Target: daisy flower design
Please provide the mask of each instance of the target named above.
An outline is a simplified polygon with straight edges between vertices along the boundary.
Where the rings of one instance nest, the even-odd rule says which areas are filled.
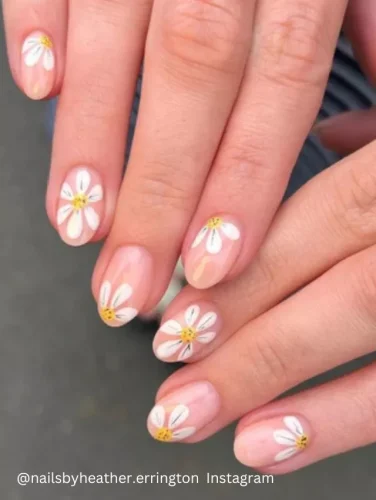
[[[100,305],[99,313],[103,321],[107,323],[115,322],[120,326],[125,324],[132,320],[138,313],[137,309],[130,307],[122,307],[127,300],[133,295],[133,288],[128,284],[122,284],[116,289],[110,301],[112,286],[109,281],[105,281],[100,288],[99,301],[99,307]]]
[[[83,232],[85,220],[91,231],[95,231],[99,228],[100,219],[99,215],[91,205],[102,200],[103,196],[103,191],[102,186],[98,184],[93,186],[88,193],[88,189],[91,182],[91,174],[86,170],[79,170],[76,175],[74,188],[67,181],[63,184],[60,195],[60,198],[68,202],[59,208],[57,215],[57,224],[60,226],[68,219],[66,230],[68,237],[73,240],[80,238]]]
[[[55,60],[53,50],[53,45],[51,39],[47,35],[41,34],[39,35],[31,36],[26,39],[23,45],[22,51],[25,65],[29,67],[33,67],[37,65],[39,61],[42,61],[43,68],[47,71],[53,71],[55,64]]]
[[[275,441],[279,444],[289,446],[278,454],[274,457],[276,462],[282,461],[293,456],[307,447],[309,443],[309,439],[302,426],[300,422],[296,417],[289,416],[282,419],[288,430],[284,429],[274,431],[273,435]]]
[[[153,435],[154,438],[159,441],[166,442],[180,441],[192,435],[196,431],[196,427],[186,427],[178,429],[178,427],[186,421],[189,415],[189,409],[186,405],[179,404],[172,410],[167,422],[165,407],[159,405],[155,406],[150,413],[150,421],[156,429],[155,433]]]
[[[232,223],[226,222],[220,217],[211,217],[204,227],[200,230],[192,244],[192,248],[198,247],[206,237],[206,249],[209,254],[217,254],[221,251],[223,244],[223,238],[226,237],[233,241],[240,239],[240,230]]]
[[[195,342],[202,344],[208,344],[215,338],[216,332],[207,330],[213,326],[217,320],[217,314],[213,312],[205,313],[199,320],[200,310],[199,305],[192,305],[186,309],[184,316],[184,324],[172,319],[167,321],[160,327],[160,331],[166,334],[176,337],[175,339],[161,343],[158,347],[156,353],[160,359],[165,359],[170,357],[180,351],[177,360],[182,361],[193,355]]]

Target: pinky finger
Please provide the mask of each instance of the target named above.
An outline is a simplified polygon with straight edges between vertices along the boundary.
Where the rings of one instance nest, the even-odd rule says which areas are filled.
[[[236,458],[244,464],[272,474],[283,474],[299,469],[328,457],[376,442],[376,384],[376,363],[351,375],[316,388],[268,405],[244,417],[240,422],[237,429],[234,447]]]
[[[68,16],[67,0],[56,0],[52,2],[48,0],[3,0],[3,9],[9,61],[13,76],[17,84],[28,97],[35,100],[51,97],[59,93],[63,77]]]

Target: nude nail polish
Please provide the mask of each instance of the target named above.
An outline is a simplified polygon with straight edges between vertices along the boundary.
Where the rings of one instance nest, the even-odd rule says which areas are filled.
[[[152,280],[152,257],[145,248],[137,246],[125,246],[116,250],[106,270],[100,287],[98,301],[98,312],[101,318],[108,326],[117,327],[123,326],[137,316],[138,313],[147,300]]]
[[[241,233],[239,223],[232,217],[228,215],[218,215],[210,218],[198,233],[186,254],[184,264],[186,276],[189,283],[196,288],[201,289],[208,288],[218,283],[226,276],[233,266],[240,252],[241,246]]]
[[[153,438],[162,442],[173,442],[182,441],[192,437],[200,430],[214,419],[218,413],[220,408],[220,401],[219,396],[213,386],[208,382],[196,382],[185,386],[177,390],[160,400],[150,412],[147,423],[148,429]]]
[[[291,459],[304,452],[311,443],[311,428],[306,419],[300,416],[285,416],[281,417],[276,417],[253,424],[241,431],[236,437],[234,447],[236,458],[245,465],[253,467],[266,467],[275,466],[281,462]]]
[[[191,304],[179,312],[172,318],[162,323],[154,338],[153,347],[156,356],[161,360],[167,362],[179,362],[186,361],[194,355],[199,354],[206,346],[214,341],[220,330],[222,322],[216,309],[212,304],[199,301],[199,302]]]
[[[68,174],[61,187],[58,204],[56,218],[60,236],[64,242],[72,246],[80,246],[90,241],[98,230],[104,213],[104,192],[100,175],[91,168],[82,166],[73,168]]]
[[[22,46],[22,53],[21,78],[24,91],[26,95],[32,99],[37,100],[42,99],[48,96],[53,88],[55,82],[56,68],[56,61],[53,42],[51,38],[45,33],[41,31],[35,31],[26,38]]]

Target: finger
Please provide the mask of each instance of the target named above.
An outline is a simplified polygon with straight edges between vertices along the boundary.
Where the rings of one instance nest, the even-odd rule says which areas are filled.
[[[348,376],[316,388],[271,404],[244,417],[238,426],[234,447],[236,458],[245,465],[257,468],[272,474],[291,472],[328,457],[376,442],[376,426],[375,422],[376,396],[375,383],[376,363],[368,367]]]
[[[183,252],[184,265],[187,279],[191,285],[197,288],[208,288],[219,282],[225,277],[229,279],[242,272],[256,253],[282,199],[290,173],[319,108],[329,73],[338,34],[342,23],[347,0],[337,0],[333,3],[322,0],[313,3],[308,0],[285,2],[278,0],[262,0],[259,4],[255,20],[254,41],[243,85],[197,211],[187,236]]]
[[[238,90],[250,45],[250,30],[254,2],[247,0],[226,0],[220,3],[213,0],[156,0],[149,30],[145,57],[143,91],[134,142],[112,229],[96,267],[93,279],[93,290],[96,297],[106,268],[111,262],[115,249],[131,244],[143,247],[152,256],[154,273],[150,281],[142,280],[147,310],[156,304],[166,288],[177,259],[185,231],[196,204]]]
[[[51,169],[47,195],[47,210],[50,220],[66,243],[76,246],[101,238],[109,231],[122,173],[127,129],[137,76],[141,60],[150,10],[150,1],[137,2],[136,6],[129,2],[117,1],[84,0],[77,2],[73,0],[70,5],[70,15],[66,70],[63,89],[59,102],[56,120]]]
[[[375,306],[376,288],[376,247],[372,247],[343,261],[312,283],[241,329],[209,357],[176,373],[163,385],[157,396],[157,405],[169,409],[172,405],[183,404],[190,410],[186,399],[180,401],[180,391],[189,391],[189,396],[201,410],[197,412],[192,411],[191,418],[183,424],[196,429],[189,435],[189,442],[195,442],[207,437],[246,413],[270,401],[280,394],[313,376],[376,350],[375,326],[376,322]],[[195,385],[205,383],[211,387],[209,400],[195,394]],[[149,419],[149,429],[155,437],[155,423]]]
[[[314,128],[314,132],[319,138],[322,144],[327,148],[335,151],[344,156],[356,151],[372,141],[376,139],[376,108],[371,109],[347,112],[322,121]]]
[[[41,99],[55,95],[60,91],[64,72],[65,50],[68,15],[67,0],[55,0],[52,9],[49,0],[3,0],[4,18],[9,61],[13,76],[16,82],[26,95],[32,99]]]
[[[376,151],[376,142],[360,151],[317,176],[304,186],[281,207],[256,258],[245,272],[235,280],[204,291],[198,291],[189,286],[171,303],[162,320],[162,325],[155,337],[153,345],[155,354],[164,361],[175,362],[185,348],[184,361],[193,362],[210,354],[247,322],[264,312],[347,257],[376,243],[376,172],[373,159]],[[212,312],[212,319],[206,330],[197,327],[208,312]],[[188,352],[188,339],[182,334],[183,330],[191,334],[191,345]],[[180,340],[184,341],[181,348],[171,342]],[[198,335],[212,334],[204,337],[204,342],[198,341]],[[192,321],[190,312],[193,308],[197,313]],[[171,329],[171,321],[175,328],[175,337]]]
[[[376,27],[376,6],[374,0],[350,0],[346,17],[345,26],[345,30],[351,41],[358,60],[370,79],[375,83],[376,81],[376,58],[374,48],[374,35]]]

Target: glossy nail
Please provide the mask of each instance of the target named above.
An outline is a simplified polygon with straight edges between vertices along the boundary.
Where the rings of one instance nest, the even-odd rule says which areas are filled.
[[[181,441],[191,437],[206,425],[212,421],[219,412],[220,404],[219,396],[213,386],[208,382],[197,382],[185,386],[180,389],[175,391],[158,402],[149,415],[147,424],[149,432],[156,440],[164,442],[172,442]]]
[[[199,353],[210,343],[215,339],[221,327],[221,321],[215,308],[212,304],[203,302],[192,304],[178,313],[172,318],[162,324],[155,336],[153,346],[155,354],[159,359],[169,362],[178,362],[185,361],[193,355]]]
[[[87,167],[76,167],[69,172],[61,188],[57,212],[57,223],[60,236],[67,244],[74,246],[79,246],[84,244],[91,240],[100,226],[104,211],[104,196],[101,178],[97,172]]]
[[[279,463],[302,453],[311,444],[311,429],[309,424],[303,417],[289,416],[276,417],[253,424],[241,431],[236,438],[234,448],[237,459],[245,465],[253,467],[265,467],[274,466]]]
[[[152,259],[148,251],[142,247],[134,246],[126,246],[118,249],[114,254],[107,268],[99,291],[98,308],[99,315],[106,324],[113,327],[118,327],[124,325],[132,320],[138,313],[147,300],[152,280]]]
[[[211,217],[198,233],[186,255],[184,263],[186,277],[189,283],[196,288],[203,289],[211,287],[221,281],[228,273],[233,266],[239,254],[241,247],[241,234],[238,222],[228,215]]]
[[[22,65],[21,76],[23,88],[26,95],[32,99],[37,100],[47,97],[50,93],[54,85],[55,79],[55,68],[56,64],[53,43],[50,37],[42,31],[35,31],[28,36],[25,40],[22,47]]]

